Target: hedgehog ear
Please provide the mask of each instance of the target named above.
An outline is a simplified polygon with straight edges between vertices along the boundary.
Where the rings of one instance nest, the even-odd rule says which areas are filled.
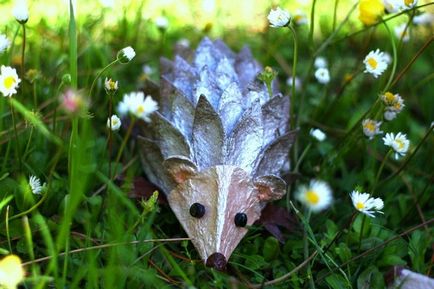
[[[177,184],[183,183],[187,179],[196,174],[197,170],[196,165],[188,158],[183,156],[177,155],[179,156],[172,156],[163,161],[163,166],[167,169],[168,173],[173,179]]]
[[[266,202],[276,200],[282,198],[286,191],[286,184],[284,180],[277,176],[273,175],[263,176],[255,179],[254,183],[258,190],[258,198],[260,202]]]

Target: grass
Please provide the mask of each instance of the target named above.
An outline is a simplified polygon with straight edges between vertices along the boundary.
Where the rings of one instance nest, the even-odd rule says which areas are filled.
[[[287,29],[268,29],[265,21],[248,25],[245,12],[241,11],[238,25],[235,11],[247,6],[244,2],[217,6],[212,15],[224,17],[212,23],[199,17],[200,27],[195,27],[192,19],[167,7],[164,12],[171,22],[168,31],[158,30],[152,21],[143,18],[142,11],[160,11],[152,1],[122,4],[117,13],[106,8],[86,14],[80,5],[76,14],[56,20],[38,16],[39,5],[33,3],[29,22],[23,27],[10,16],[3,17],[0,33],[6,33],[13,45],[0,56],[0,64],[15,67],[22,81],[16,95],[0,99],[0,253],[20,255],[27,273],[21,288],[262,288],[386,288],[386,274],[394,266],[403,266],[425,275],[432,275],[432,241],[434,214],[432,204],[434,164],[432,160],[434,139],[431,123],[434,119],[432,27],[414,27],[410,42],[403,42],[394,36],[393,27],[400,23],[410,23],[416,9],[383,17],[384,21],[364,28],[357,18],[357,10],[350,2],[335,0],[331,9],[321,0],[303,8],[315,25],[295,27],[294,32]],[[244,44],[250,45],[254,56],[263,65],[277,70],[281,90],[291,97],[294,122],[300,130],[291,154],[296,181],[289,187],[288,197],[273,204],[289,212],[290,226],[281,231],[285,240],[282,244],[261,225],[254,225],[232,255],[226,272],[219,272],[205,267],[167,204],[150,197],[154,190],[145,184],[134,131],[127,126],[110,136],[106,128],[107,112],[119,102],[123,94],[143,88],[149,80],[159,82],[158,63],[160,57],[174,58],[173,48],[179,39],[186,37],[194,48],[205,35],[222,38],[234,50],[239,51]],[[362,134],[361,121],[366,117],[380,119],[384,108],[378,96],[389,90],[403,96],[406,106],[395,120],[381,124],[383,132],[405,132],[412,145],[406,156],[396,162],[379,135],[370,141]],[[310,215],[294,197],[294,190],[311,179],[322,179],[333,188],[334,202],[329,209]],[[348,194],[356,188],[384,199],[384,214],[371,219],[354,210]],[[396,61],[377,79],[364,73],[363,59],[368,52],[377,48],[390,53]],[[332,81],[325,86],[315,82],[313,64],[316,56],[327,57]],[[60,105],[60,97],[68,88],[83,98],[82,109],[76,113],[67,113]],[[127,45],[135,48],[137,55],[129,64],[114,63],[118,51]],[[112,103],[103,88],[105,76],[118,80],[120,88]],[[36,175],[46,184],[41,196],[32,194],[28,184],[29,175]],[[285,85],[287,77],[295,72],[303,83],[299,91]],[[324,142],[315,141],[308,133],[314,126],[328,134]],[[264,19],[269,9],[268,4],[258,3],[257,10],[248,12]],[[145,63],[155,70],[149,75],[144,75],[141,68]],[[420,1],[421,10],[432,10],[432,3]],[[281,1],[280,5],[295,10],[294,1]],[[58,12],[66,15],[67,7],[55,6]],[[180,11],[198,9],[186,4]],[[284,217],[278,216],[273,221],[277,223]]]

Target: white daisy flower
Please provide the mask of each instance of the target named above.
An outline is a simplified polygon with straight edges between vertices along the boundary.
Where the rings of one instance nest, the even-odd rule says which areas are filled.
[[[17,74],[16,69],[15,69],[11,67],[2,65],[0,69],[1,69],[0,78],[0,92],[6,97],[11,97],[12,95],[17,93],[17,89],[21,81]]]
[[[393,111],[385,110],[384,115],[384,119],[388,121],[390,121],[396,118],[397,114],[395,111]]]
[[[180,39],[175,43],[180,46],[187,47],[187,48],[190,47],[190,41],[188,39],[184,38]]]
[[[324,84],[326,84],[330,82],[330,77],[329,70],[326,68],[318,68],[315,72],[315,77],[319,83]]]
[[[419,0],[401,0],[401,8],[405,10],[410,9],[416,6],[418,1]]]
[[[402,39],[403,42],[408,42],[410,39],[410,27],[408,27],[406,23],[402,23],[404,24],[399,25],[394,28],[394,32],[395,34],[398,39]]]
[[[433,24],[434,20],[434,14],[427,12],[425,12],[421,14],[414,17],[413,19],[413,23],[417,25],[429,25]]]
[[[27,5],[27,1],[25,0],[17,0],[14,7],[12,11],[12,13],[15,18],[20,24],[24,24],[28,21],[29,15],[28,7]]]
[[[270,26],[276,28],[283,27],[289,24],[291,17],[288,11],[284,10],[279,7],[276,8],[271,10],[267,18],[269,20]]]
[[[383,3],[388,13],[396,13],[400,11],[402,5],[401,0],[383,0]]]
[[[0,53],[2,53],[6,51],[9,47],[10,46],[10,42],[6,36],[7,35],[1,34],[0,35]]]
[[[322,131],[319,129],[313,129],[313,127],[310,131],[310,135],[316,139],[321,142],[325,140],[326,138],[326,134]]]
[[[364,62],[365,66],[365,73],[369,73],[373,75],[375,79],[376,78],[382,74],[387,68],[388,65],[384,56],[384,55],[385,54],[378,49],[375,51],[371,51],[365,58],[363,62]]]
[[[157,27],[158,28],[162,30],[166,30],[168,28],[169,24],[169,22],[167,18],[163,16],[160,16],[155,19],[155,24]]]
[[[296,90],[300,90],[301,88],[301,84],[302,86],[301,80],[297,77],[295,77],[295,88]],[[292,87],[293,79],[291,76],[287,78],[286,84],[290,87]]]
[[[327,183],[323,181],[317,180],[311,180],[309,186],[302,186],[297,190],[296,194],[296,198],[311,210],[314,212],[318,212],[325,209],[330,206],[333,199],[331,189]]]
[[[293,14],[294,23],[299,26],[308,24],[308,19],[305,13],[299,9]]]
[[[150,75],[152,74],[154,70],[151,66],[147,65],[144,65],[142,68],[144,74],[146,75]]]
[[[326,68],[328,65],[328,63],[325,57],[319,56],[315,58],[314,64],[315,68]]]
[[[134,50],[131,46],[129,46],[120,50],[117,55],[117,59],[118,59],[120,63],[127,63],[131,61],[135,56],[136,54]]]
[[[115,81],[110,78],[111,79],[106,78],[104,84],[105,89],[107,92],[108,93],[113,93],[117,91],[118,89],[118,81]]]
[[[40,179],[35,176],[30,176],[29,181],[29,183],[32,193],[36,195],[42,194],[41,193],[45,184],[41,185],[41,183]]]
[[[403,99],[398,95],[400,94],[394,94],[390,92],[387,92],[382,95],[381,94],[381,99],[383,102],[385,106],[392,106],[401,99]]]
[[[387,133],[383,139],[384,143],[386,146],[390,146],[395,152],[395,159],[399,159],[400,156],[405,156],[409,148],[409,144],[410,144],[409,140],[406,138],[406,134],[403,134],[399,132],[396,136],[392,133]]]
[[[374,120],[368,119],[366,119],[362,121],[363,132],[371,141],[377,134],[381,134],[383,133],[380,129],[382,122],[378,122]]]
[[[99,1],[101,5],[105,8],[113,8],[115,3],[114,2],[116,1],[112,0],[101,0]]]
[[[393,60],[392,55],[391,57],[390,53],[386,52],[383,52],[384,61],[389,65],[392,64]]]
[[[384,205],[383,201],[379,198],[371,198],[369,194],[367,193],[360,193],[356,190],[354,190],[350,195],[354,207],[360,212],[370,217],[375,218],[374,212],[375,213],[379,213],[383,214],[384,213],[380,210],[383,209]]]
[[[130,113],[137,117],[142,119],[147,122],[151,121],[149,117],[153,113],[158,110],[158,103],[151,98],[153,97],[149,96],[145,97],[143,92],[134,92],[124,95],[123,99],[118,105],[118,111],[120,115],[125,115],[128,113]]]
[[[118,131],[121,126],[121,121],[117,115],[112,115],[110,119],[109,117],[107,120],[107,128],[109,128],[110,130],[110,125],[112,131]]]

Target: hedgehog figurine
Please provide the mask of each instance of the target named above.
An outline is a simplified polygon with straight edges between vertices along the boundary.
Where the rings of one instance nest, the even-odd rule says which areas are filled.
[[[246,47],[236,55],[222,41],[203,38],[197,50],[191,53],[191,62],[176,54],[174,62],[161,58],[160,94],[157,98],[160,110],[152,115],[150,124],[143,124],[139,137],[140,153],[145,173],[151,182],[158,186],[167,197],[170,206],[206,265],[223,271],[231,254],[248,230],[245,228],[260,218],[261,212],[267,202],[281,198],[286,192],[286,183],[279,176],[284,171],[289,169],[289,150],[295,138],[295,131],[289,131],[289,97],[276,93],[270,96],[265,84],[256,78],[263,69],[252,57],[250,50]]]

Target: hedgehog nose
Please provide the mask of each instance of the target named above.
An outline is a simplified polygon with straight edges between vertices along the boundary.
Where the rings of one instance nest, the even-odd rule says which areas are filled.
[[[223,254],[219,253],[213,253],[213,254],[209,256],[206,262],[206,266],[209,267],[211,267],[217,270],[221,271],[225,271],[227,262],[225,257]]]

